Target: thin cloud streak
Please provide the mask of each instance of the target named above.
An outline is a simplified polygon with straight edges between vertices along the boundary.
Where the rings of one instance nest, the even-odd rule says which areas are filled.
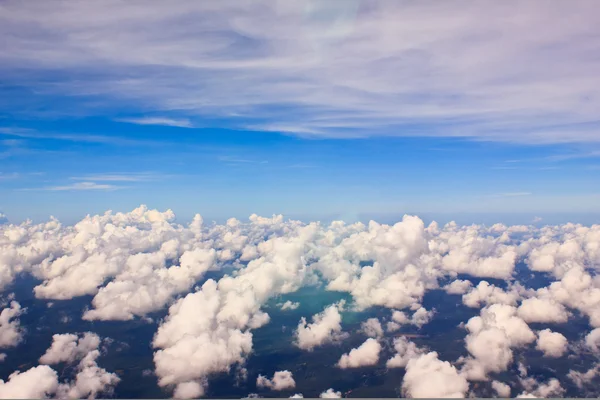
[[[167,118],[147,117],[142,118],[127,118],[117,119],[114,121],[142,125],[155,125],[176,127],[189,128],[194,128],[193,124],[191,123],[189,119],[177,119]]]

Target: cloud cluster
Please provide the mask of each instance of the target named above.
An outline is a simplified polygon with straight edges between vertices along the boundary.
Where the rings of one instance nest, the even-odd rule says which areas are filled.
[[[439,360],[437,352],[430,352],[411,359],[406,366],[406,372],[403,379],[402,386],[403,394],[408,397],[419,398],[449,397],[459,398],[464,397],[469,388],[468,382],[449,362]]]
[[[381,345],[375,338],[369,338],[357,348],[353,349],[348,353],[342,355],[337,364],[338,367],[343,369],[352,368],[358,368],[360,367],[376,365],[379,360],[379,354],[381,350]]]
[[[116,374],[108,372],[97,365],[96,360],[100,354],[98,348],[100,344],[100,339],[97,335],[88,332],[81,337],[74,334],[60,334],[54,335],[52,345],[40,359],[40,363],[45,364],[70,363],[77,362],[75,379],[73,381],[61,383],[57,372],[47,365],[39,365],[24,372],[16,371],[10,375],[6,382],[0,380],[0,398],[45,398],[51,396],[59,398],[94,398],[99,394],[111,394],[114,387],[121,380]]]
[[[296,340],[296,344],[299,348],[310,351],[317,347],[327,343],[334,343],[342,339],[348,335],[342,331],[341,323],[342,319],[340,312],[343,308],[345,302],[341,301],[328,307],[321,313],[317,314],[312,317],[312,323],[307,323],[306,319],[302,318],[299,323],[295,333]]]
[[[19,344],[23,338],[24,330],[20,325],[19,316],[24,312],[19,303],[11,300],[10,307],[3,309],[0,313],[0,349],[4,348],[13,347]]]
[[[600,326],[600,281],[596,274],[600,267],[600,227],[569,224],[554,227],[460,226],[454,223],[425,225],[419,217],[407,216],[394,225],[334,222],[328,225],[252,215],[246,223],[232,218],[223,224],[205,224],[199,214],[187,225],[178,224],[172,211],[161,212],[142,206],[130,212],[88,216],[73,226],[64,226],[55,219],[40,224],[0,225],[0,289],[7,290],[18,274],[30,274],[40,281],[33,291],[38,299],[53,300],[93,294],[92,306],[81,316],[88,320],[130,320],[169,307],[152,341],[158,385],[172,389],[176,398],[197,397],[205,393],[211,375],[241,367],[253,350],[253,331],[270,321],[264,307],[269,300],[318,282],[327,290],[347,293],[350,301],[333,304],[309,319],[301,318],[294,332],[294,341],[300,349],[311,350],[346,337],[342,327],[342,311],[354,313],[374,306],[388,308],[392,318],[366,319],[360,329],[372,339],[341,357],[339,366],[343,368],[376,364],[385,335],[407,324],[420,328],[437,316],[421,304],[427,291],[437,289],[461,296],[464,305],[482,310],[465,324],[467,357],[455,361],[462,365],[459,379],[488,380],[491,373],[506,371],[513,360],[513,349],[533,344],[548,357],[559,357],[569,350],[561,335],[542,328],[537,334],[529,328],[528,323],[557,324],[567,322],[576,311],[586,315],[595,329]],[[409,367],[411,360],[422,359],[420,369],[444,370],[439,379],[455,381],[445,364],[405,339],[394,340],[395,355],[387,361],[388,367]],[[93,352],[92,336],[58,336],[40,362],[74,362]],[[22,309],[14,302],[0,314],[0,344],[18,343],[22,335],[17,318]],[[555,281],[536,290],[515,282],[515,265],[521,260],[534,272],[544,272]],[[592,330],[584,342],[594,352],[598,352],[600,334]],[[296,310],[300,305],[289,300],[277,306],[281,310]],[[414,394],[426,389],[409,379],[406,387]],[[467,393],[459,383],[449,386],[448,393]],[[218,277],[206,280],[205,273],[220,270]],[[491,278],[505,279],[506,285],[488,283]],[[95,358],[89,356],[86,369],[91,372]],[[483,278],[475,287],[467,276]],[[451,282],[440,289],[440,281]]]
[[[272,379],[268,379],[268,378],[260,374],[257,378],[256,385],[259,388],[268,388],[272,390],[279,391],[295,388],[296,384],[293,378],[293,374],[287,370],[275,372]]]

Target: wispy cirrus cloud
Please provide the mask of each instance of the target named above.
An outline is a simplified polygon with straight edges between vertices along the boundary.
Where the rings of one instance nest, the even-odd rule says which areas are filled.
[[[78,182],[71,184],[67,185],[53,186],[49,186],[37,188],[28,188],[20,189],[20,191],[112,191],[121,189],[125,189],[127,187],[108,184],[101,184],[94,182]]]
[[[489,197],[516,197],[529,196],[533,194],[530,192],[505,192],[503,193],[499,193],[490,195]]]
[[[168,177],[167,175],[154,173],[147,173],[143,172],[141,173],[117,173],[95,174],[91,174],[80,176],[74,176],[69,178],[70,180],[83,181],[106,182],[138,182],[151,181],[160,179]]]
[[[103,109],[125,104],[138,112],[160,114],[162,118],[137,119],[137,123],[181,124],[179,118],[213,120],[228,127],[280,132],[310,137],[427,136],[533,144],[600,143],[599,58],[590,56],[600,49],[600,14],[595,0],[528,2],[513,0],[481,3],[456,0],[432,3],[427,1],[317,1],[297,2],[269,0],[260,1],[178,2],[177,8],[160,1],[138,2],[115,0],[110,3],[73,0],[68,2],[16,1],[4,3],[0,21],[0,34],[7,38],[0,59],[0,72],[15,84],[48,96],[78,96],[92,101],[72,104],[63,113],[106,115]],[[67,72],[49,84],[45,74],[58,70]]]
[[[128,123],[140,125],[156,125],[176,127],[189,128],[193,128],[193,125],[189,119],[179,119],[156,117],[144,117],[140,118],[125,118],[115,119],[115,121]]]

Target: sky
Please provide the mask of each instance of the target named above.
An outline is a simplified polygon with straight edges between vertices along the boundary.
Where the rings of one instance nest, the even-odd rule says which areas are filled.
[[[142,204],[159,209],[173,209],[180,219],[190,219],[197,211],[208,219],[279,214],[302,219],[391,219],[409,212],[436,219],[459,218],[464,222],[600,222],[600,75],[600,18],[596,1],[418,1],[179,1],[176,6],[158,1],[7,1],[0,2],[0,197],[0,211],[12,221],[43,220],[52,215],[68,223],[105,210],[128,211]]]

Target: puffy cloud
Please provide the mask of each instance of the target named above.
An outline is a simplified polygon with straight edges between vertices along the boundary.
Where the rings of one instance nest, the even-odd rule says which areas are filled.
[[[195,381],[185,382],[178,384],[172,396],[177,399],[190,399],[202,397],[205,393],[204,386],[198,382]]]
[[[347,354],[343,354],[337,364],[338,367],[343,369],[350,368],[359,368],[359,367],[376,365],[379,360],[379,354],[381,350],[381,344],[375,339],[369,338],[357,348],[353,349]]]
[[[536,348],[544,353],[544,356],[549,357],[555,357],[555,358],[563,356],[567,349],[568,342],[565,336],[557,332],[553,332],[549,329],[545,329],[538,332],[538,337],[537,341]]]
[[[467,293],[472,286],[472,282],[467,280],[463,280],[457,279],[448,284],[442,288],[449,294],[459,294],[461,295]]]
[[[311,350],[326,343],[330,343],[338,341],[342,339],[347,335],[342,332],[341,321],[343,320],[339,311],[343,308],[344,302],[342,301],[328,307],[321,313],[314,315],[312,319],[312,323],[308,324],[305,318],[301,319],[295,332],[296,344],[299,348],[306,350]]]
[[[534,297],[522,301],[517,312],[519,317],[527,322],[550,323],[565,323],[568,319],[568,313],[564,306],[551,298],[538,298]]]
[[[526,323],[516,315],[518,310],[512,306],[501,304],[494,304],[481,310],[480,316],[471,318],[465,326],[469,333],[465,339],[466,347],[473,358],[465,360],[465,364],[462,371],[470,380],[487,380],[487,372],[498,372],[505,371],[513,358],[511,347],[520,347],[535,341],[536,336]]]
[[[600,354],[600,328],[596,328],[589,333],[585,336],[585,342],[586,346],[592,350],[592,352],[597,353],[595,354]]]
[[[421,307],[420,308],[416,310],[413,314],[411,318],[411,323],[419,328],[428,323],[432,318],[435,313],[435,310],[427,311],[425,308]]]
[[[266,378],[265,376],[259,375],[256,382],[257,387],[262,388],[268,388],[272,390],[278,391],[295,388],[296,384],[291,372],[287,370],[275,372],[273,378],[271,379]]]
[[[439,360],[436,351],[421,355],[409,361],[406,366],[406,372],[403,379],[402,388],[404,395],[408,397],[419,398],[432,398],[436,397],[449,398],[460,398],[464,397],[469,387],[467,380],[457,372],[456,368],[446,361]]]
[[[369,318],[361,324],[362,331],[368,336],[374,338],[379,338],[383,337],[384,332],[380,322],[377,318]]]
[[[525,379],[521,379],[521,382],[525,389],[524,392],[517,396],[517,398],[536,398],[557,397],[561,397],[565,391],[562,387],[559,381],[555,378],[550,379],[547,383],[538,383],[535,379],[531,378],[527,378]]]
[[[393,368],[406,367],[406,366],[410,360],[418,357],[425,353],[425,350],[417,347],[416,344],[410,341],[406,337],[401,336],[394,339],[394,347],[396,354],[392,358],[387,361],[386,366],[388,368]]]
[[[17,371],[11,374],[6,382],[0,379],[0,398],[7,399],[29,399],[46,398],[57,391],[59,385],[58,378],[58,374],[51,368],[45,365],[41,365],[30,369],[24,372]]]
[[[491,386],[493,390],[497,393],[498,397],[503,398],[510,398],[511,393],[511,389],[510,386],[505,383],[498,381],[495,380],[491,382]]]
[[[483,304],[487,305],[494,304],[502,304],[515,305],[520,296],[515,290],[507,292],[500,288],[490,284],[486,281],[481,281],[477,286],[471,289],[465,294],[462,297],[463,304],[469,307],[478,308]]]
[[[71,363],[78,360],[77,373],[74,381],[67,383],[61,384],[56,388],[58,397],[79,398],[89,397],[93,398],[99,393],[105,393],[110,394],[116,384],[120,383],[120,379],[115,373],[110,373],[97,365],[96,360],[100,355],[98,348],[100,344],[100,338],[95,334],[88,332],[81,337],[74,334],[59,334],[53,335],[53,341],[51,346],[41,358],[40,356],[40,362],[46,364],[55,364],[63,362]]]
[[[570,370],[567,376],[573,381],[578,388],[582,389],[587,385],[591,384],[596,377],[600,375],[600,364],[597,364],[585,372],[581,372]]]
[[[290,398],[304,398],[303,394],[298,393],[296,394],[295,394],[289,397]]]
[[[269,322],[269,316],[259,309],[270,297],[295,291],[301,286],[306,276],[306,267],[302,259],[306,244],[315,234],[318,228],[315,223],[304,226],[294,223],[281,227],[280,217],[272,220],[259,220],[261,229],[265,226],[276,231],[280,229],[285,232],[281,237],[276,236],[257,244],[257,251],[260,256],[248,262],[247,266],[233,276],[225,276],[217,282],[211,279],[207,280],[199,290],[175,302],[169,309],[169,313],[158,329],[152,344],[158,349],[153,355],[160,386],[176,385],[204,379],[211,373],[226,371],[234,364],[243,362],[252,349],[252,330]]]
[[[53,335],[53,340],[51,346],[39,360],[43,364],[48,364],[50,365],[65,362],[70,363],[83,358],[89,353],[99,348],[100,342],[100,337],[93,333],[87,332],[81,337],[75,334],[57,334]]]
[[[337,391],[334,391],[334,389],[330,388],[325,391],[321,393],[319,397],[322,398],[341,398],[341,392]]]
[[[21,342],[24,332],[20,325],[20,321],[18,318],[24,311],[18,302],[12,301],[9,307],[3,309],[0,313],[0,348],[14,347]]]
[[[293,310],[297,309],[300,305],[300,303],[298,302],[293,302],[289,300],[281,304],[281,310]]]

